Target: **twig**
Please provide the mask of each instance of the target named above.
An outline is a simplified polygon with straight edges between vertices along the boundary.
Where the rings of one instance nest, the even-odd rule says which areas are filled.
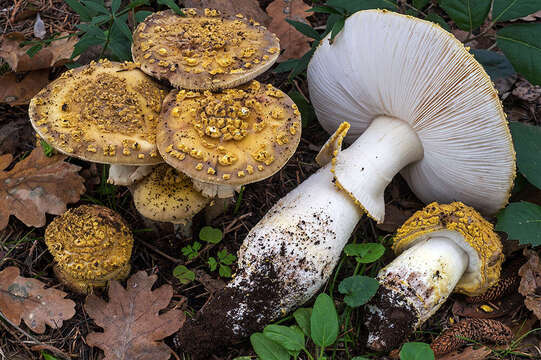
[[[183,261],[182,260],[168,255],[160,250],[154,246],[142,240],[138,240],[138,242],[142,244],[148,248],[152,250],[158,254],[171,261],[175,263],[183,263]]]

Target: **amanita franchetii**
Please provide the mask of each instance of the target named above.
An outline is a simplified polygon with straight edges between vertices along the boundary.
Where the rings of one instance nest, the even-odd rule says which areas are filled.
[[[347,19],[343,29],[331,45],[326,37],[321,43],[308,67],[308,78],[312,101],[322,125],[329,131],[337,130],[316,158],[323,167],[277,203],[249,233],[240,249],[238,274],[223,291],[217,293],[181,331],[179,337],[183,347],[192,351],[219,346],[225,343],[238,340],[290,311],[312,297],[327,280],[355,226],[364,213],[381,222],[384,216],[383,191],[394,175],[400,171],[418,197],[425,202],[459,200],[476,207],[484,213],[494,213],[506,204],[515,174],[514,150],[502,107],[489,77],[459,41],[433,23],[386,11],[373,10],[358,12]],[[352,140],[365,131],[348,149],[341,151],[342,141],[350,126],[346,123],[338,125],[343,119],[353,124]]]
[[[91,293],[94,288],[106,286],[107,282],[111,280],[120,280],[127,277],[131,268],[129,263],[133,245],[133,235],[120,215],[108,208],[96,205],[82,205],[66,212],[52,221],[47,227],[45,233],[45,241],[56,262],[54,269],[55,273],[59,280],[74,291],[80,293]]]
[[[163,100],[166,94],[164,88],[138,69],[135,63],[119,63],[101,60],[78,68],[67,71],[41,91],[31,100],[29,110],[31,123],[37,133],[50,145],[65,154],[93,162],[111,164],[108,182],[120,185],[128,185],[140,179],[149,173],[153,165],[163,162],[156,145],[156,127]]]
[[[472,296],[480,295],[498,281],[503,260],[502,245],[498,236],[493,230],[493,225],[487,221],[474,209],[459,202],[448,204],[439,204],[434,202],[414,214],[398,229],[395,237],[393,248],[398,257],[378,273],[380,288],[367,306],[366,315],[366,323],[369,332],[368,345],[371,349],[380,351],[389,350],[397,346],[418,327],[437,311],[453,291]]]

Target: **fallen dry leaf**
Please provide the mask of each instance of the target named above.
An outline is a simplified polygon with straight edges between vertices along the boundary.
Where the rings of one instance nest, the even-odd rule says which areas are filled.
[[[237,14],[242,14],[248,18],[252,18],[256,21],[266,26],[270,25],[271,19],[261,8],[257,0],[233,0],[235,1],[227,0],[184,0],[184,6],[188,8],[192,7],[197,8],[210,8],[219,10],[225,13],[236,15]]]
[[[24,105],[29,103],[31,98],[39,92],[44,87],[49,83],[49,70],[47,69],[32,71],[22,76],[12,72],[6,74],[0,78],[0,102],[7,103],[11,105]]]
[[[380,224],[376,224],[376,227],[381,230],[388,232],[393,232],[397,230],[405,221],[415,213],[415,211],[410,209],[403,209],[399,207],[392,204],[386,204],[385,209],[385,215],[384,222]]]
[[[54,329],[62,327],[63,321],[72,318],[75,314],[75,303],[71,300],[63,298],[68,294],[64,292],[56,289],[50,288],[45,289],[45,284],[36,279],[23,277],[19,276],[19,269],[16,267],[8,267],[0,272],[0,310],[6,318],[18,326],[22,319],[31,330],[37,333],[44,333],[47,325]]]
[[[23,33],[13,32],[3,36],[2,44],[0,47],[0,57],[6,61],[14,72],[22,72],[49,68],[55,66],[60,66],[69,62],[74,46],[77,42],[78,38],[74,36],[69,38],[54,41],[48,46],[43,48],[31,58],[25,53],[32,45],[27,45],[19,47],[20,42],[25,40]],[[60,37],[68,35],[66,33],[61,33]]]
[[[78,173],[80,167],[63,161],[67,157],[59,154],[48,158],[41,148],[37,147],[24,159],[20,161],[9,171],[2,171],[9,166],[13,158],[10,154],[0,155],[0,230],[8,225],[9,215],[14,215],[28,226],[40,227],[45,225],[46,221],[45,213],[59,215],[65,212],[67,203],[77,202],[85,191],[84,180]]]
[[[523,300],[522,296],[516,293],[512,294],[493,302],[487,303],[470,303],[459,300],[455,301],[452,308],[452,312],[455,317],[467,317],[483,319],[496,319],[506,315],[514,311],[521,306]]]
[[[518,291],[525,297],[524,303],[528,309],[534,313],[538,319],[541,319],[541,266],[538,254],[534,251],[529,249],[525,249],[524,254],[528,260],[519,270],[519,275],[521,276],[521,280]]]
[[[541,86],[537,85],[533,85],[528,81],[523,79],[517,82],[515,87],[512,92],[513,95],[524,101],[529,102],[540,102],[541,98]]]
[[[200,282],[203,286],[211,295],[220,290],[224,288],[226,284],[223,280],[219,279],[215,279],[208,274],[203,270],[201,269],[197,269],[199,270],[195,270],[196,278],[196,280]]]
[[[455,351],[445,355],[437,357],[437,360],[483,360],[487,358],[492,352],[491,350],[485,347],[481,347],[476,349],[472,346],[470,346],[461,351]]]
[[[311,39],[300,33],[285,20],[287,19],[310,24],[306,18],[312,14],[305,11],[311,7],[300,0],[275,0],[269,4],[266,10],[268,15],[273,19],[268,27],[271,32],[275,33],[280,40],[280,47],[285,50],[278,59],[278,62],[284,61],[288,59],[296,59],[302,57],[306,52],[310,50],[310,43]]]
[[[167,345],[159,341],[179,330],[185,320],[185,316],[181,310],[170,310],[160,315],[160,311],[167,307],[173,295],[173,288],[169,285],[164,285],[154,291],[150,290],[157,279],[156,275],[148,275],[143,271],[139,271],[127,281],[127,289],[125,289],[116,281],[111,281],[108,294],[109,299],[108,303],[94,295],[89,295],[84,308],[96,324],[104,329],[103,333],[92,332],[86,338],[88,345],[101,348],[105,354],[105,360],[152,360],[169,359],[172,351]]]

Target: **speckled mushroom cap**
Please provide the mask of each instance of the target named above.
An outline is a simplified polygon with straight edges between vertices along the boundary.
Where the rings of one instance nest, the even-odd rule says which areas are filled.
[[[294,153],[300,140],[301,130],[301,118],[297,106],[286,94],[270,85],[263,85],[256,81],[234,89],[228,89],[213,93],[209,91],[199,92],[180,90],[173,90],[165,99],[158,128],[157,141],[159,150],[166,162],[190,177],[204,183],[237,186],[254,182],[267,178],[279,170]]]
[[[143,216],[156,221],[169,222],[182,224],[189,220],[196,214],[207,206],[212,201],[203,196],[193,188],[190,178],[166,164],[161,164],[153,169],[152,173],[139,182],[134,185],[133,192],[133,197],[136,208]]]
[[[345,141],[353,142],[380,116],[398,119],[409,125],[418,137],[424,152],[423,158],[403,168],[400,172],[419,199],[426,203],[434,201],[445,202],[462,201],[486,214],[493,214],[507,204],[515,175],[515,154],[505,115],[493,83],[483,68],[455,37],[434,23],[384,10],[358,11],[347,19],[343,29],[330,45],[327,37],[321,41],[310,62],[307,71],[310,98],[320,123],[327,132],[333,133],[344,120],[352,124]],[[344,186],[347,180],[337,169],[336,177]]]
[[[493,230],[493,225],[487,221],[474,209],[459,202],[454,202],[450,204],[439,204],[434,202],[417,212],[411,217],[398,229],[394,240],[393,249],[397,255],[416,244],[430,237],[443,232],[453,231],[461,234],[465,242],[458,244],[469,256],[469,264],[465,273],[457,285],[455,291],[471,296],[480,295],[498,281],[503,260],[502,245],[498,235]]]
[[[137,28],[133,36],[132,52],[134,61],[141,63],[141,69],[146,73],[158,79],[167,79],[174,87],[197,90],[230,88],[247,82],[270,68],[279,56],[279,39],[263,26],[252,20],[248,20],[242,14],[223,16],[218,10],[184,8],[185,17],[175,14],[172,10],[157,12],[147,17]]]
[[[162,102],[166,94],[164,88],[138,69],[134,63],[119,63],[101,60],[91,64],[67,71],[37,94],[30,102],[29,114],[32,125],[38,134],[62,153],[93,162],[129,165],[148,165],[163,162],[157,150],[155,139],[156,126]]]
[[[82,205],[66,212],[52,221],[45,230],[45,241],[56,262],[55,271],[60,280],[75,291],[82,293],[90,293],[94,287],[104,287],[109,280],[117,280],[125,278],[130,270],[130,260],[133,244],[133,236],[122,217],[111,209],[96,205]]]

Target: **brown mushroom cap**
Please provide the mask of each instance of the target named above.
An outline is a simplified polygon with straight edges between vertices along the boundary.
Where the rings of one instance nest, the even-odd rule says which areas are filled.
[[[137,28],[133,36],[132,52],[134,61],[141,63],[141,69],[146,73],[158,79],[166,79],[174,86],[179,88],[201,90],[234,87],[249,81],[270,68],[279,56],[279,39],[264,27],[240,14],[223,16],[215,9],[184,9],[185,17],[180,16],[169,10],[155,13],[147,17]]]
[[[207,206],[212,201],[204,197],[193,188],[190,178],[179,172],[167,164],[161,164],[153,169],[152,173],[136,184],[133,189],[133,197],[136,208],[142,215],[150,219],[157,221],[177,223],[184,223],[189,220],[196,214]]]
[[[282,168],[295,151],[300,140],[301,130],[301,118],[297,106],[286,94],[270,85],[263,85],[256,81],[234,89],[228,89],[214,93],[209,91],[197,92],[182,90],[174,90],[165,98],[158,128],[157,141],[159,150],[166,162],[195,180],[212,184],[237,186],[254,182],[267,178]]]
[[[133,165],[147,165],[163,162],[157,150],[155,142],[158,116],[165,93],[164,88],[138,69],[134,63],[118,63],[100,60],[100,62],[67,71],[37,94],[30,102],[29,114],[32,125],[38,134],[54,147],[63,153],[89,161],[101,163]]]
[[[56,262],[55,272],[61,281],[77,292],[88,293],[95,287],[104,287],[108,280],[125,278],[128,274],[130,269],[129,258],[130,260],[133,244],[133,235],[120,215],[108,208],[96,205],[84,205],[71,209],[53,220],[45,230],[45,241]]]

